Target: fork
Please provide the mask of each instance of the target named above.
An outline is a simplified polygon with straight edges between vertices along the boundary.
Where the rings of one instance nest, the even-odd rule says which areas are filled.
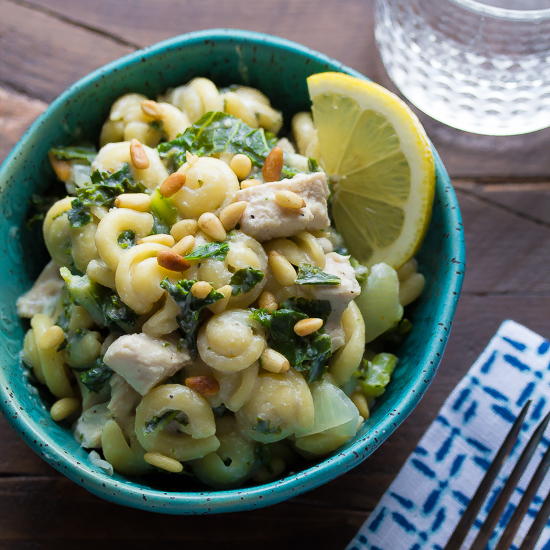
[[[461,519],[451,536],[444,550],[459,550],[476,519],[483,504],[497,476],[516,441],[532,401],[527,401],[504,440]],[[546,428],[550,420],[549,412],[535,429],[492,507],[469,550],[483,550],[490,538],[494,528],[544,434]],[[527,512],[529,505],[543,481],[550,465],[550,446],[549,446],[531,479],[520,501],[496,545],[495,550],[509,550],[516,533]],[[533,549],[550,514],[550,494],[543,503],[521,545],[520,550]]]

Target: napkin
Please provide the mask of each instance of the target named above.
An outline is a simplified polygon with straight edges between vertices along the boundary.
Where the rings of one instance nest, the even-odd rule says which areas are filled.
[[[550,342],[516,322],[507,320],[500,327],[486,348],[447,399],[438,415],[372,513],[348,546],[346,550],[442,550],[458,522],[516,417],[527,400],[532,401],[524,426],[512,453],[512,460],[507,460],[465,543],[466,549],[472,543],[481,525],[533,430],[550,408]],[[540,459],[550,443],[550,429],[543,439],[504,512],[487,547],[493,548],[517,505]],[[547,475],[517,533],[512,549],[517,549],[550,488],[550,475]],[[550,520],[546,525],[536,546],[537,550],[550,550]]]

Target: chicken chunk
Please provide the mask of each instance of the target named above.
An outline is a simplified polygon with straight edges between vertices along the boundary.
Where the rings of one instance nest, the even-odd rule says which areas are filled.
[[[190,356],[186,350],[178,350],[176,346],[172,341],[151,337],[143,333],[119,336],[108,348],[104,356],[104,362],[116,373],[125,379],[139,394],[144,395],[152,388],[191,362]]]
[[[110,379],[111,398],[107,406],[113,417],[124,431],[130,431],[133,425],[135,414],[135,410],[141,400],[141,395],[121,376],[117,374],[113,374]]]
[[[84,411],[77,420],[74,427],[74,433],[75,437],[80,443],[83,448],[99,448],[101,445],[101,433],[106,422],[111,418],[111,414],[107,407],[107,403],[102,403],[91,407]]]
[[[344,256],[330,251],[326,256],[326,262],[323,271],[330,274],[340,277],[340,285],[320,285],[307,287],[304,291],[309,299],[325,300],[330,302],[331,308],[331,312],[326,322],[325,329],[332,339],[332,350],[336,349],[344,344],[344,334],[341,325],[341,317],[348,304],[360,294],[360,286],[356,279],[354,270],[350,263],[348,256]]]
[[[52,259],[45,267],[30,290],[18,298],[17,303],[17,312],[20,317],[29,318],[36,314],[41,313],[51,315],[54,311],[57,300],[59,299],[64,282],[59,273],[59,267]]]
[[[330,226],[327,204],[329,192],[326,176],[323,172],[308,174],[298,174],[292,178],[251,187],[238,191],[235,201],[248,201],[247,206],[240,221],[240,230],[261,242],[279,237],[285,237],[293,235],[303,230],[318,230]],[[280,207],[275,201],[275,192],[285,190],[292,191],[305,200],[305,206],[298,210]]]

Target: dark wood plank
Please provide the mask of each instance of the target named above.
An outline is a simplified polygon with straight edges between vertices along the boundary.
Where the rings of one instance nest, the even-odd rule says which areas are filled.
[[[45,103],[5,89],[0,87],[0,126],[2,130],[0,133],[0,162],[5,157],[24,131],[30,124],[46,107]]]
[[[35,98],[50,101],[74,81],[100,66],[131,51],[130,47],[119,44],[108,38],[90,32],[25,6],[16,4],[7,0],[0,0],[0,49],[3,53],[0,57],[0,83]]]

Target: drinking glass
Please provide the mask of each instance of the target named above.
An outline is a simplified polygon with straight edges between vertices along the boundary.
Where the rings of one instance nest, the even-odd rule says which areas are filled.
[[[550,0],[377,0],[375,34],[383,62],[390,77],[406,98],[423,112],[446,124],[465,131],[489,135],[509,135],[533,132],[550,126]]]

